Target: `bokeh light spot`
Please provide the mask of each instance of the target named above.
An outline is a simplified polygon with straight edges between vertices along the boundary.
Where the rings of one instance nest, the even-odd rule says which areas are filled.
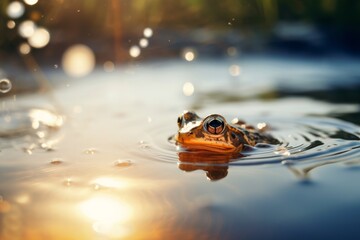
[[[24,14],[25,10],[25,9],[24,5],[21,2],[15,1],[9,4],[6,11],[8,16],[11,18],[16,19],[20,17]]]
[[[69,75],[75,77],[82,77],[88,74],[94,69],[95,65],[95,56],[93,52],[90,48],[86,46],[81,44],[77,44],[67,49],[63,55],[62,60],[62,65],[65,72]]]
[[[10,19],[7,23],[7,27],[10,29],[11,29],[15,28],[16,24],[15,21],[11,20]]]
[[[30,53],[31,49],[30,45],[26,43],[21,43],[23,44],[20,44],[19,48],[19,52],[24,55],[26,55]]]
[[[37,0],[24,0],[24,2],[28,5],[34,5],[39,1]]]
[[[140,55],[141,51],[141,49],[137,46],[132,46],[129,51],[130,56],[134,58],[138,57]]]
[[[140,39],[139,43],[140,47],[145,48],[149,45],[149,41],[145,38],[141,38],[143,39]]]
[[[153,33],[153,30],[150,28],[145,28],[143,32],[143,35],[147,38],[148,38],[152,37]]]
[[[36,28],[36,26],[34,22],[30,20],[27,20],[20,23],[18,30],[19,33],[21,37],[27,38],[31,37],[35,32]]]
[[[232,65],[229,67],[229,71],[230,75],[235,77],[240,75],[241,71],[240,67],[237,65]]]
[[[103,65],[104,71],[106,72],[110,72],[114,71],[115,66],[113,62],[111,61],[106,61]]]
[[[50,33],[44,28],[37,28],[30,38],[28,38],[28,41],[31,46],[35,48],[42,48],[46,46],[49,43],[50,39]]]
[[[189,96],[193,95],[195,89],[193,84],[190,82],[186,82],[183,86],[183,93],[185,96]]]
[[[182,56],[185,60],[189,62],[193,61],[196,57],[196,51],[192,48],[185,48],[182,52]]]

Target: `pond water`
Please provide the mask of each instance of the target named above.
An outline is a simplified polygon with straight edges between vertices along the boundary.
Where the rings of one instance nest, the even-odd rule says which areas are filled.
[[[285,59],[249,58],[242,61],[200,60],[194,63],[171,61],[124,65],[109,73],[99,68],[90,75],[80,80],[74,80],[53,71],[47,73],[53,82],[62,82],[50,93],[21,95],[1,99],[0,126],[0,239],[167,239],[171,238],[194,239],[257,239],[360,238],[360,194],[358,190],[360,158],[359,98],[346,101],[335,101],[330,97],[324,101],[322,95],[310,95],[315,92],[327,92],[334,96],[345,94],[356,87],[359,74],[356,60],[320,61]],[[177,132],[176,118],[186,109],[195,111],[203,117],[212,113],[222,114],[227,120],[237,117],[255,125],[264,122],[270,126],[269,133],[281,141],[278,145],[256,146],[241,157],[224,160],[216,163],[180,149],[169,138]]]

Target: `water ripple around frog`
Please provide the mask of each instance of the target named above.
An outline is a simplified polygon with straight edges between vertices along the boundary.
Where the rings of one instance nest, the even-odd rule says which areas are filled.
[[[279,145],[259,144],[254,147],[249,147],[239,155],[235,156],[210,153],[206,154],[203,153],[189,152],[177,146],[171,137],[174,132],[173,127],[169,127],[169,124],[164,124],[151,130],[148,142],[145,143],[147,147],[141,149],[145,154],[155,160],[170,163],[175,163],[201,166],[248,165],[281,164],[288,166],[292,166],[296,165],[307,166],[313,164],[325,164],[343,161],[355,161],[359,159],[360,155],[360,127],[351,123],[336,119],[324,117],[299,117],[295,118],[265,117],[255,117],[246,119],[251,124],[255,124],[261,122],[265,122],[270,126],[269,133],[281,142]]]

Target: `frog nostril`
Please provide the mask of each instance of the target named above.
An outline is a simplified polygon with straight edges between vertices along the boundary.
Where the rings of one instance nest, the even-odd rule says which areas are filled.
[[[218,119],[212,119],[214,120],[210,120],[207,124],[207,131],[212,134],[219,134],[223,131],[224,127],[224,122]]]

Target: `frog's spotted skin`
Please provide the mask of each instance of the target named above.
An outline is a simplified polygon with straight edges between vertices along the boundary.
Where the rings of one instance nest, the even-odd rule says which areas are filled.
[[[188,149],[206,150],[216,152],[241,152],[246,144],[247,145],[253,146],[258,143],[266,143],[275,144],[279,143],[277,140],[266,134],[262,133],[261,129],[258,131],[253,127],[245,124],[245,122],[236,119],[232,120],[232,124],[226,122],[225,118],[217,114],[210,115],[203,119],[201,118],[194,112],[186,111],[178,119],[178,125],[179,129],[177,134],[175,135],[175,139],[178,144]]]

